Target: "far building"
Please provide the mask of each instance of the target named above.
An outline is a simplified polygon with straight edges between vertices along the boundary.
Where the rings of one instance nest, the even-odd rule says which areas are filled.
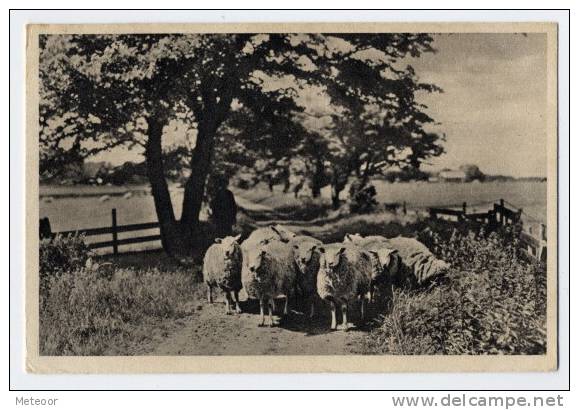
[[[448,182],[462,182],[466,181],[467,177],[466,172],[465,172],[461,170],[443,170],[438,175],[439,179]]]

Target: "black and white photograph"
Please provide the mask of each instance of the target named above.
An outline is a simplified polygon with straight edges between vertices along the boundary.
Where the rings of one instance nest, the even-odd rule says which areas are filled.
[[[453,369],[551,370],[557,367],[557,234],[556,23],[509,24],[440,25],[292,25],[84,25],[28,26],[28,161],[27,236],[27,305],[29,370],[43,372],[60,359],[73,359],[78,371],[87,371],[101,358],[122,357],[135,365],[166,360],[163,371],[214,370],[238,371],[251,357],[253,369],[268,371],[402,371],[406,369],[445,370],[453,363],[466,363]]]

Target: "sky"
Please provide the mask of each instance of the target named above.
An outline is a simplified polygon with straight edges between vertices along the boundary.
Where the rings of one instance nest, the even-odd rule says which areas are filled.
[[[547,142],[546,113],[547,106],[546,97],[547,86],[546,55],[546,34],[478,34],[466,34],[436,35],[434,43],[437,53],[424,55],[411,63],[422,81],[434,83],[443,89],[444,93],[425,96],[421,99],[429,107],[428,113],[441,124],[434,129],[447,135],[445,146],[446,154],[431,161],[434,169],[446,167],[453,169],[464,163],[476,163],[486,174],[500,174],[518,176],[546,176],[546,146]]]
[[[443,93],[421,95],[419,100],[428,106],[427,112],[439,123],[432,130],[446,135],[445,154],[437,158],[430,159],[424,169],[431,170],[446,168],[456,169],[463,164],[477,164],[485,174],[511,175],[516,177],[533,176],[546,176],[546,145],[547,141],[546,116],[546,96],[547,84],[546,57],[547,43],[545,34],[527,34],[460,33],[462,34],[435,34],[433,45],[437,52],[408,60],[421,81],[435,84],[443,89]],[[130,160],[140,162],[143,158],[138,151],[128,152],[118,149],[111,152],[102,153],[91,160],[106,161],[117,164]],[[182,140],[189,131],[175,122],[166,128],[167,141]],[[317,98],[319,90],[311,90],[302,96],[305,103],[324,104],[325,98]]]

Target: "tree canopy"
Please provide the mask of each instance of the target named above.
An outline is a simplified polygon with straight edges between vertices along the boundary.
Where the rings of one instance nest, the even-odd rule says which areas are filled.
[[[143,150],[165,249],[174,254],[186,252],[196,229],[207,177],[212,172],[234,173],[236,167],[263,164],[270,170],[288,169],[291,158],[301,157],[310,170],[314,196],[324,184],[331,183],[338,195],[350,175],[366,179],[391,166],[419,166],[422,159],[441,154],[440,136],[426,132],[426,125],[433,122],[416,99],[417,93],[441,91],[433,85],[421,83],[407,60],[433,50],[431,36],[422,33],[354,34],[243,34],[47,35],[40,38],[40,120],[41,172],[54,172],[71,160],[80,161],[98,152],[120,146]],[[182,214],[179,221],[174,214],[166,179],[168,169],[187,168]],[[191,142],[168,148],[166,129],[172,121],[179,121],[191,129]],[[303,99],[305,90],[318,90],[318,108]]]

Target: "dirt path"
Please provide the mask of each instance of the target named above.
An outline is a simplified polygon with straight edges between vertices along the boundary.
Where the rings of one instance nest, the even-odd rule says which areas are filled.
[[[209,304],[204,300],[195,301],[192,315],[179,320],[180,324],[176,329],[172,329],[160,339],[156,339],[149,347],[141,346],[152,355],[312,355],[363,353],[365,339],[368,334],[368,329],[360,330],[353,328],[348,331],[330,331],[330,310],[324,306],[318,306],[315,317],[310,319],[297,310],[293,310],[282,322],[280,316],[274,316],[275,327],[258,327],[259,311],[257,301],[247,301],[242,290],[241,300],[242,314],[225,315],[224,303],[219,299],[213,304]],[[239,195],[235,198],[239,206],[247,211],[268,214],[273,212],[270,207],[248,200]],[[271,221],[255,221],[259,225],[271,223]],[[281,310],[283,301],[279,300],[277,304]],[[291,221],[283,221],[288,226],[292,226]],[[357,316],[353,313],[354,322]]]
[[[219,302],[212,304],[200,302],[194,315],[186,320],[183,327],[171,334],[151,351],[150,355],[265,355],[269,354],[284,355],[314,355],[362,353],[363,341],[368,333],[354,328],[346,332],[329,330],[329,311],[319,311],[312,321],[303,316],[300,312],[292,311],[287,319],[280,324],[280,316],[274,316],[276,327],[258,327],[258,316],[256,303],[242,302],[242,308],[245,313],[226,315],[224,311],[224,304]],[[278,301],[278,307],[282,308],[282,302]]]

